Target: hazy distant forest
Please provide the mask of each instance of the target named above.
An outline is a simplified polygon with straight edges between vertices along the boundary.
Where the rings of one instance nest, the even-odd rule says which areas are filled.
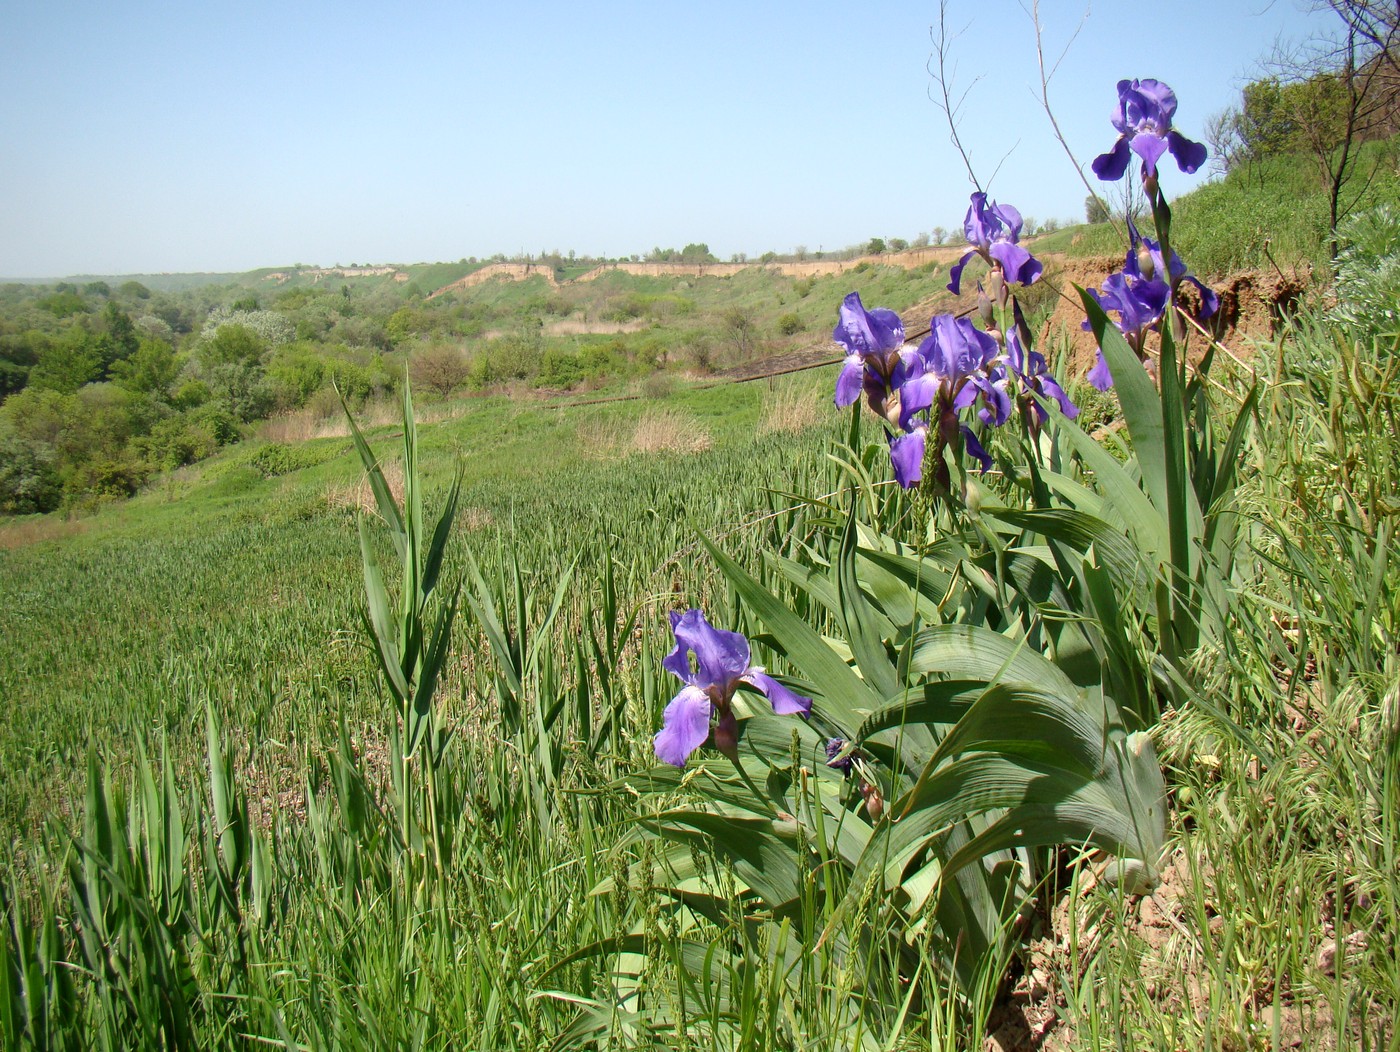
[[[1186,83],[1122,80],[1079,215],[1038,222],[987,194],[938,206],[967,216],[960,227],[880,232],[848,249],[717,260],[702,242],[608,261],[567,251],[446,263],[296,263],[243,274],[90,276],[0,288],[0,1043],[9,1048],[1081,1050],[1400,1049],[1400,6],[1337,0],[1331,46],[1275,59],[1229,110],[1203,122]],[[1218,178],[1177,197],[1173,182],[1208,163]]]

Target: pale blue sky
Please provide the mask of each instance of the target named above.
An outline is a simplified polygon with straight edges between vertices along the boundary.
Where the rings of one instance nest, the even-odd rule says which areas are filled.
[[[959,227],[970,186],[928,93],[934,2],[742,2],[446,3],[282,2],[0,2],[0,277],[244,269],[293,263],[416,262],[549,250],[615,256],[704,240],[719,255],[841,247],[876,236],[910,238],[935,226]],[[1256,61],[1280,34],[1295,38],[1330,24],[1299,0],[1097,0],[1051,88],[1061,125],[1083,164],[1111,145],[1114,84],[1121,77],[1156,77],[1179,95],[1178,128],[1199,139],[1207,117],[1233,101]],[[1080,218],[1086,193],[1039,110],[1032,24],[1018,0],[952,0],[949,25],[966,27],[955,48],[959,84],[971,88],[963,113],[963,137],[984,182],[1009,150],[991,193],[1034,217]],[[1082,3],[1043,0],[1048,50],[1058,54],[1085,10]],[[1198,182],[1167,168],[1169,194]]]

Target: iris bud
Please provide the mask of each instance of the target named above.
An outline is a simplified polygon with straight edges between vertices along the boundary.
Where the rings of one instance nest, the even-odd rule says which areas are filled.
[[[992,269],[988,276],[987,283],[989,287],[990,297],[997,307],[1004,308],[1006,304],[1006,288],[1003,273],[999,266]]]
[[[977,303],[979,314],[984,326],[988,328],[992,326],[994,320],[992,303],[981,284],[978,285],[978,298]]]
[[[864,799],[866,811],[872,822],[878,822],[884,811],[884,800],[879,788],[869,783],[862,783],[860,790]]]
[[[1137,260],[1140,274],[1143,280],[1149,281],[1153,280],[1155,271],[1152,253],[1146,244],[1139,244],[1137,251]]]

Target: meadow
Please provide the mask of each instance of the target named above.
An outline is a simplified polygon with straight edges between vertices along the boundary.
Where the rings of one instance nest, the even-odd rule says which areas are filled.
[[[805,329],[840,321],[849,354],[842,366],[749,383],[638,380],[623,398],[543,398],[519,386],[427,402],[407,385],[336,420],[230,445],[84,517],[27,516],[0,527],[0,815],[6,835],[0,878],[0,1031],[7,1047],[960,1049],[1400,1048],[1400,564],[1393,535],[1400,506],[1400,358],[1392,311],[1399,217],[1380,206],[1349,224],[1337,278],[1268,339],[1220,352],[1165,309],[1136,327],[1108,301],[1081,299],[1114,384],[1108,395],[1036,358],[1015,297],[1036,288],[1015,255],[987,253],[979,324],[947,318],[929,339],[987,349],[976,370],[919,372],[877,306],[910,307],[935,279],[881,268],[774,292],[761,275],[685,291],[701,314],[798,308]],[[1171,208],[1151,190],[1153,243],[1125,256],[1130,291],[1165,273],[1163,302],[1175,302]],[[674,319],[674,284],[602,289]],[[501,299],[537,295],[525,284],[490,288]]]

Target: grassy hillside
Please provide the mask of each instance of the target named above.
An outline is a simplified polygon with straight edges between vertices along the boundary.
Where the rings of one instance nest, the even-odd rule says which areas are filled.
[[[1329,273],[1328,196],[1314,162],[1305,157],[1277,156],[1236,168],[1225,179],[1208,183],[1173,202],[1173,235],[1176,247],[1193,271],[1206,280],[1221,279],[1232,272],[1269,266],[1269,256],[1285,269],[1298,264],[1311,265],[1318,274]],[[1379,203],[1400,200],[1400,139],[1362,144],[1355,163],[1355,176],[1344,189],[1343,200],[1355,212],[1363,212]],[[1068,228],[1037,242],[1041,251],[1063,251],[1075,255],[1101,255],[1122,252],[1120,237],[1108,223]]]
[[[838,277],[794,280],[756,269],[728,277],[491,282],[426,302],[391,279],[170,295],[131,288],[0,289],[11,395],[0,418],[30,465],[127,427],[132,458],[151,445],[136,423],[204,425],[259,382],[282,402],[271,420],[247,413],[197,459],[143,474],[132,498],[0,523],[0,1042],[10,1047],[970,1050],[984,1048],[1148,1049],[1389,1048],[1400,1038],[1400,563],[1394,545],[1400,465],[1397,339],[1366,309],[1298,319],[1253,360],[1221,355],[1207,375],[1167,332],[1132,334],[1156,351],[1152,369],[1099,317],[1117,389],[1065,417],[1046,375],[1000,368],[994,331],[962,332],[971,376],[929,392],[930,413],[894,434],[861,404],[834,410],[835,367],[759,383],[717,383],[721,365],[829,343],[837,304],[852,288],[921,328],[947,274],[870,265]],[[1248,187],[1228,182],[1178,203],[1178,246],[1199,272],[1247,228]],[[446,347],[473,371],[408,417],[397,377]],[[1394,220],[1381,216],[1342,296],[1394,262]],[[886,421],[911,392],[873,355],[863,379]],[[349,392],[371,448],[357,446],[328,386]],[[906,490],[891,479],[910,447],[923,480]],[[174,342],[139,338],[129,312]],[[201,325],[236,311],[230,336]]]

